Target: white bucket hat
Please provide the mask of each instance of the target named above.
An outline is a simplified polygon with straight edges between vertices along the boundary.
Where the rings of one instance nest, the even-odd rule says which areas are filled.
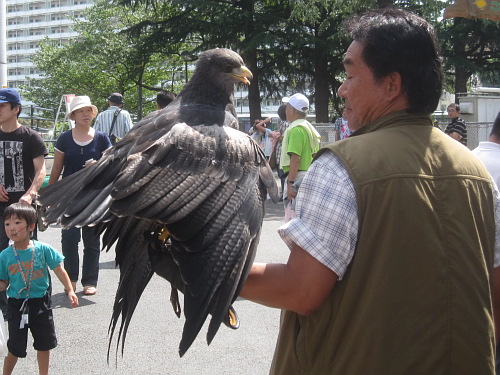
[[[301,112],[307,112],[309,108],[309,100],[303,94],[297,93],[288,98],[286,97],[285,97],[281,100],[285,103],[289,104],[297,110]]]
[[[93,114],[94,118],[97,116],[98,110],[96,106],[92,104],[90,98],[87,96],[75,96],[71,102],[70,105],[70,109],[66,116],[67,119],[70,118],[71,114],[75,111],[82,108],[87,107],[91,107],[92,109]]]

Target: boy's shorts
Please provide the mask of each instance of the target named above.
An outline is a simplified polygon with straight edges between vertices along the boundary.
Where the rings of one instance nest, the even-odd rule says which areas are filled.
[[[7,344],[9,352],[15,356],[22,358],[26,357],[28,326],[31,331],[33,338],[33,346],[36,351],[47,351],[53,349],[57,346],[57,341],[52,311],[50,307],[50,298],[47,293],[43,298],[33,298],[28,300],[28,321],[30,322],[21,329],[20,324],[22,312],[20,310],[24,299],[20,299],[8,298],[8,320],[9,338]]]

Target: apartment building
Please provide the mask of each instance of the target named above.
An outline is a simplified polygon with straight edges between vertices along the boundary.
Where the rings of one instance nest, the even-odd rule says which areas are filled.
[[[42,73],[33,66],[31,59],[39,47],[40,42],[47,37],[62,45],[66,43],[76,35],[72,30],[73,21],[69,17],[81,18],[84,10],[93,4],[93,0],[6,0],[7,12],[6,16],[7,34],[7,77],[9,87],[17,87],[27,84],[27,78],[40,78]]]

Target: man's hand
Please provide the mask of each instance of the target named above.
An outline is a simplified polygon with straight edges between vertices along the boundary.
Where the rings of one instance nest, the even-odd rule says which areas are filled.
[[[290,201],[297,196],[297,192],[294,190],[293,185],[291,182],[290,184],[287,180],[287,199]]]
[[[36,195],[35,193],[34,197],[31,193],[26,193],[19,199],[19,203],[23,203],[26,204],[31,205],[35,199]]]
[[[8,202],[8,193],[4,186],[2,185],[0,185],[0,202]]]

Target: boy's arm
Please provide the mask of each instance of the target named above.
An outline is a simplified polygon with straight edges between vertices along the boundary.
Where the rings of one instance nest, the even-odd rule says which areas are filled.
[[[71,284],[71,282],[67,273],[61,264],[56,267],[53,270],[56,275],[65,288],[68,292],[67,295],[71,305],[71,307],[76,307],[79,305],[78,298],[75,293]]]
[[[9,284],[10,283],[6,280],[0,280],[0,291],[5,291],[7,288]]]

